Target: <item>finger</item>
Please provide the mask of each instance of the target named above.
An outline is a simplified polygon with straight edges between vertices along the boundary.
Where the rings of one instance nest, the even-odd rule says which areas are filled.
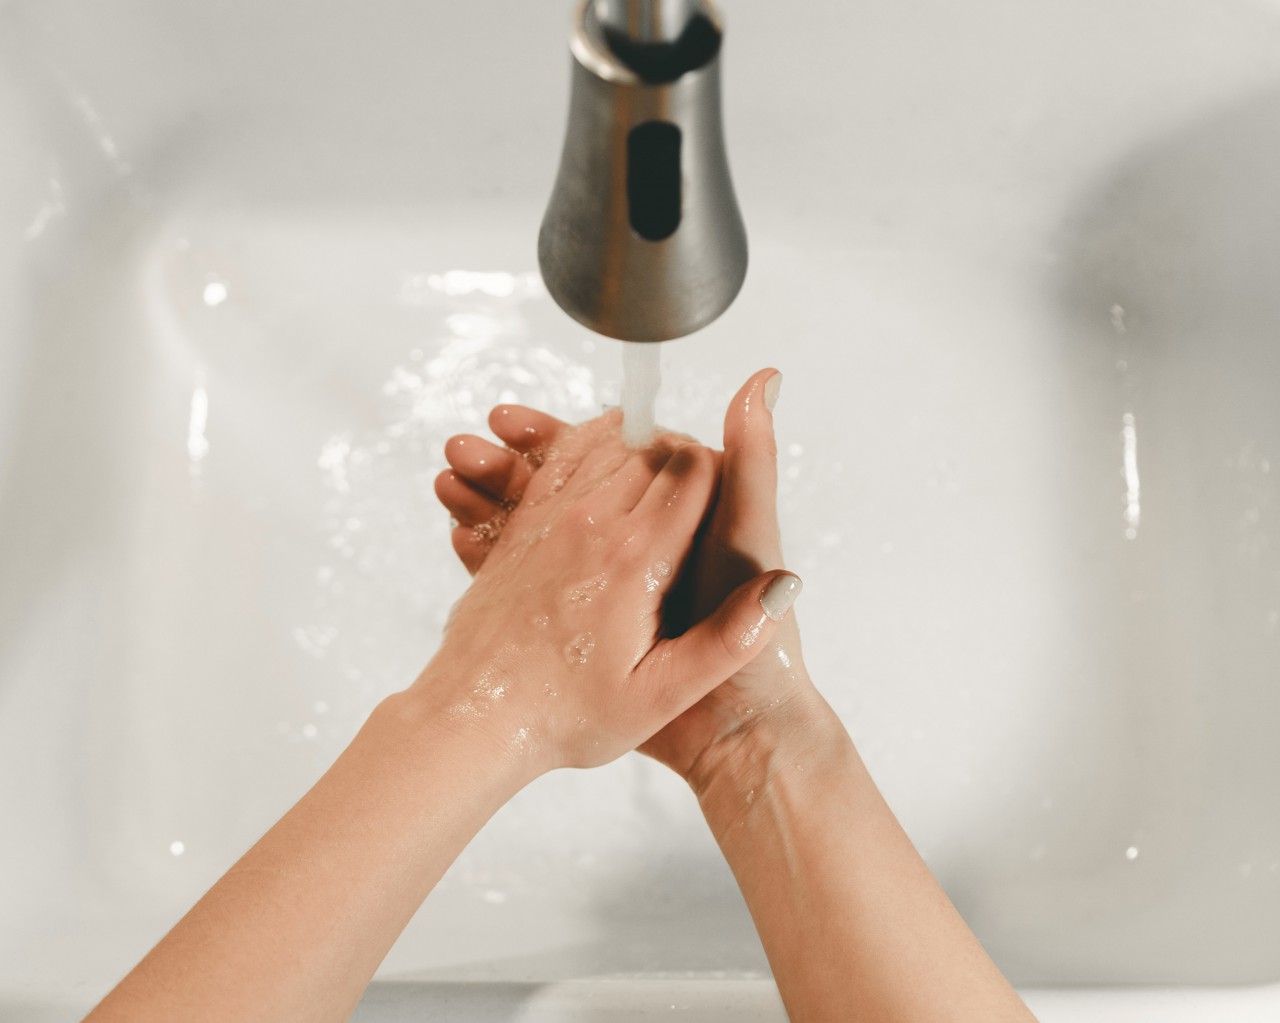
[[[716,512],[716,523],[725,539],[735,547],[749,552],[758,563],[781,566],[782,560],[776,510],[777,490],[777,448],[774,433],[773,407],[777,400],[782,374],[771,368],[762,370],[750,377],[729,404],[724,423],[724,456],[721,484]]]
[[[713,613],[677,638],[663,641],[650,652],[639,667],[652,673],[658,709],[669,722],[715,687],[740,670],[768,646],[801,590],[802,584],[798,576],[784,571],[773,571],[756,577],[733,590]]]
[[[462,525],[473,526],[491,520],[503,510],[503,505],[471,486],[453,469],[442,471],[435,479],[434,488],[437,497],[453,517]]]
[[[642,499],[655,478],[664,468],[677,449],[692,441],[682,436],[663,435],[647,448],[633,449],[610,482],[608,500],[613,507],[624,512],[632,512]]]
[[[620,482],[619,476],[631,460],[629,451],[617,445],[602,445],[584,455],[564,490],[565,499],[575,501],[593,494],[607,491],[611,494],[614,486]],[[650,479],[657,470],[649,474]]]
[[[654,439],[650,446],[665,444],[673,447],[688,443],[698,443],[697,438],[691,435],[659,426],[656,430]]]
[[[559,432],[553,445],[540,451],[542,458],[541,463],[533,474],[525,495],[525,504],[539,504],[561,495],[573,479],[575,487],[566,492],[573,495],[583,489],[583,481],[577,478],[582,467],[589,464],[583,479],[599,479],[599,462],[611,451],[616,452],[615,461],[619,465],[625,456],[619,430],[621,411],[613,411],[574,427],[566,427]]]
[[[469,573],[474,576],[480,569],[492,549],[497,536],[488,536],[482,524],[477,526],[459,525],[452,530],[451,539],[455,552]]]
[[[444,450],[446,461],[466,482],[501,503],[518,501],[528,483],[532,470],[527,461],[515,452],[499,447],[484,439],[473,435],[457,435],[447,440]]]
[[[686,533],[691,536],[705,515],[715,484],[715,457],[709,448],[697,444],[687,444],[677,449],[654,478],[634,508],[632,515],[663,522],[661,528],[674,534]]]
[[[500,439],[512,449],[523,454],[530,454],[554,444],[564,430],[570,429],[568,424],[548,414],[521,405],[499,405],[493,409],[489,416],[489,426]]]

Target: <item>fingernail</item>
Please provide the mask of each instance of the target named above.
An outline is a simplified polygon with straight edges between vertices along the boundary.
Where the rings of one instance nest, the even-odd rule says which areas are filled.
[[[766,383],[764,391],[764,400],[767,408],[771,411],[775,408],[779,394],[783,375],[779,372],[772,375]]]
[[[774,621],[781,621],[794,603],[803,588],[802,580],[797,576],[790,573],[776,577],[765,588],[760,598],[761,607],[765,614]]]

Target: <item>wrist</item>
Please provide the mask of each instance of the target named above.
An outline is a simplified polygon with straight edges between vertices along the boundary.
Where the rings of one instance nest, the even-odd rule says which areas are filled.
[[[768,802],[775,789],[805,775],[819,775],[825,770],[840,770],[857,755],[841,720],[813,686],[809,683],[784,702],[719,739],[704,750],[686,776],[717,841]]]
[[[377,720],[386,740],[399,743],[407,755],[449,762],[467,770],[497,808],[545,771],[538,759],[539,748],[531,738],[531,728],[519,729],[509,724],[502,713],[487,713],[452,697],[448,681],[427,669],[409,688],[386,697],[377,707],[371,720]]]

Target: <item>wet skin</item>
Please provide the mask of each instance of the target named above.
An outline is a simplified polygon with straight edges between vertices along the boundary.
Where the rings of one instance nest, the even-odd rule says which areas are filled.
[[[720,481],[711,513],[699,537],[689,570],[691,584],[676,618],[665,627],[678,633],[707,614],[733,589],[762,571],[784,568],[776,511],[776,447],[771,404],[776,403],[781,376],[775,369],[763,369],[748,379],[730,402],[724,424],[724,453],[717,453]],[[452,535],[455,551],[471,573],[479,572],[506,520],[537,476],[545,453],[583,430],[525,406],[505,405],[494,408],[488,423],[505,448],[473,435],[452,437],[444,449],[450,468],[436,478],[436,494],[457,522]],[[640,749],[696,784],[695,767],[704,753],[724,738],[755,723],[812,687],[803,663],[798,626],[793,613],[748,663],[690,709],[646,741]],[[655,451],[666,451],[692,442],[690,438],[666,430],[655,438]],[[617,411],[586,425],[592,431],[609,431],[619,419]]]
[[[790,614],[771,637],[762,637],[756,656],[638,747],[688,780],[747,901],[791,1020],[795,1022],[940,1020],[1024,1023],[1033,1018],[947,898],[888,807],[838,718],[816,690],[804,666],[795,616]],[[771,420],[779,379],[772,369],[754,374],[733,398],[726,415],[718,492],[691,559],[690,600],[678,606],[677,629],[691,625],[737,584],[764,568],[783,565],[776,513],[776,451]],[[575,429],[547,415],[520,406],[501,406],[489,421],[505,448],[471,437],[453,440],[446,451],[451,468],[437,480],[437,494],[456,519],[454,547],[471,572],[483,571],[506,514],[537,486],[539,455]],[[665,434],[659,443],[678,444],[683,439]]]

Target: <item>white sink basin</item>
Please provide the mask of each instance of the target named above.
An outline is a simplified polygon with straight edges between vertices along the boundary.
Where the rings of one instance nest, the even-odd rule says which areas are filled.
[[[724,402],[749,371],[773,363],[786,375],[778,413],[787,553],[807,585],[800,612],[811,666],[913,837],[994,956],[1045,1020],[1280,1019],[1280,541],[1280,287],[1280,3],[1237,0],[807,4],[802,15],[759,0],[725,0],[728,144],[753,250],[748,283],[730,313],[697,337],[665,345],[661,420],[714,441]],[[567,4],[506,4],[9,0],[0,4],[0,145],[9,165],[0,199],[0,813],[0,1019],[68,1020],[87,1009],[321,772],[380,697],[412,680],[465,582],[430,490],[448,434],[481,428],[489,406],[514,399],[580,419],[618,396],[620,354],[557,311],[535,275],[535,234],[556,167],[567,98]],[[461,1020],[783,1019],[750,919],[690,796],[662,768],[632,756],[601,771],[548,776],[511,803],[473,843],[392,952],[357,1017],[374,1023],[442,1011]]]

